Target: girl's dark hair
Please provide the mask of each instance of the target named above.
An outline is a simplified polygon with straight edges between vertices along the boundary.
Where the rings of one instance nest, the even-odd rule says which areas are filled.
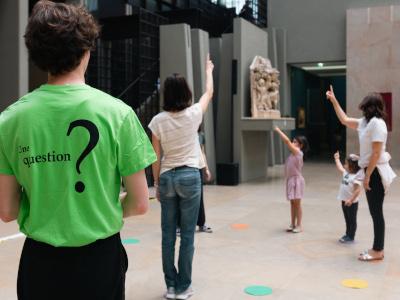
[[[165,111],[176,112],[183,110],[188,107],[192,105],[192,93],[189,87],[185,78],[179,74],[175,73],[165,79],[163,89],[164,103],[163,108]]]
[[[353,173],[353,174],[358,172],[360,169],[360,168],[358,164],[358,160],[354,159],[351,157],[347,157],[347,162],[349,170],[349,173]]]
[[[308,141],[306,137],[302,135],[299,135],[294,138],[300,145],[300,147],[303,153],[307,153],[309,150],[309,145]]]
[[[28,22],[24,36],[26,45],[31,59],[40,69],[53,75],[61,75],[69,72],[75,69],[80,63],[86,50],[93,50],[100,30],[98,25],[93,17],[85,8],[63,3],[57,3],[45,0],[42,0],[35,4]]]
[[[359,108],[363,113],[363,114],[367,121],[367,123],[374,117],[380,118],[385,120],[386,118],[386,114],[385,103],[383,100],[382,96],[378,93],[370,93],[363,99],[359,106]]]

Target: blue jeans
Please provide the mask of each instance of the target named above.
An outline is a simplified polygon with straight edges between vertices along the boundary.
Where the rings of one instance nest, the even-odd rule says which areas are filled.
[[[162,255],[163,269],[165,280],[167,287],[174,287],[177,293],[183,292],[191,285],[192,265],[194,250],[194,236],[200,203],[201,189],[201,181],[198,169],[189,167],[180,167],[161,174],[159,182],[159,188],[161,207],[162,247]],[[179,273],[175,266],[175,254],[176,232],[178,217],[180,222],[181,236],[178,264]]]

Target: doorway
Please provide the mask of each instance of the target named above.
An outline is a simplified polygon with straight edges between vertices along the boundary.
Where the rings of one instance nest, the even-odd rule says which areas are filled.
[[[344,72],[326,72],[328,71],[321,72],[309,71],[303,66],[290,66],[291,84],[292,114],[296,119],[296,128],[292,135],[306,135],[310,145],[309,159],[319,161],[328,161],[332,160],[333,152],[340,151],[343,156],[346,150],[346,131],[344,126],[340,124],[330,103],[326,98],[325,94],[331,84],[334,88],[335,94],[342,108],[346,109],[346,77]]]

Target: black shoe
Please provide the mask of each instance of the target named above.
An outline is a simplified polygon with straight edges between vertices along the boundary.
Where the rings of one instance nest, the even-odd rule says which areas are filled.
[[[343,236],[343,237],[339,239],[340,244],[341,243],[345,243],[343,244],[354,242],[354,239],[353,239],[346,235]]]
[[[200,225],[198,231],[201,232],[211,233],[213,232],[211,227],[209,227],[205,225],[201,226]]]

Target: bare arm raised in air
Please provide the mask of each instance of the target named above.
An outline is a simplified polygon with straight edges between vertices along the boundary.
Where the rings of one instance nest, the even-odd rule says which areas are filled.
[[[326,92],[326,96],[327,98],[332,104],[336,114],[341,123],[342,124],[347,127],[353,129],[357,129],[358,125],[358,119],[354,118],[348,117],[346,113],[344,112],[335,96],[332,85],[330,85],[330,90]]]
[[[214,66],[211,60],[210,61],[210,56],[208,53],[207,57],[206,68],[206,90],[204,94],[200,98],[199,102],[202,108],[203,114],[207,109],[208,105],[211,100],[213,96],[213,89],[214,91],[213,84],[213,70]]]
[[[279,134],[282,140],[288,147],[291,153],[294,153],[292,154],[297,155],[300,151],[300,149],[294,145],[286,135],[277,127],[275,127],[275,131]]]
[[[343,174],[345,171],[345,170],[340,160],[340,155],[338,150],[334,155],[334,158],[336,166],[338,171]]]

